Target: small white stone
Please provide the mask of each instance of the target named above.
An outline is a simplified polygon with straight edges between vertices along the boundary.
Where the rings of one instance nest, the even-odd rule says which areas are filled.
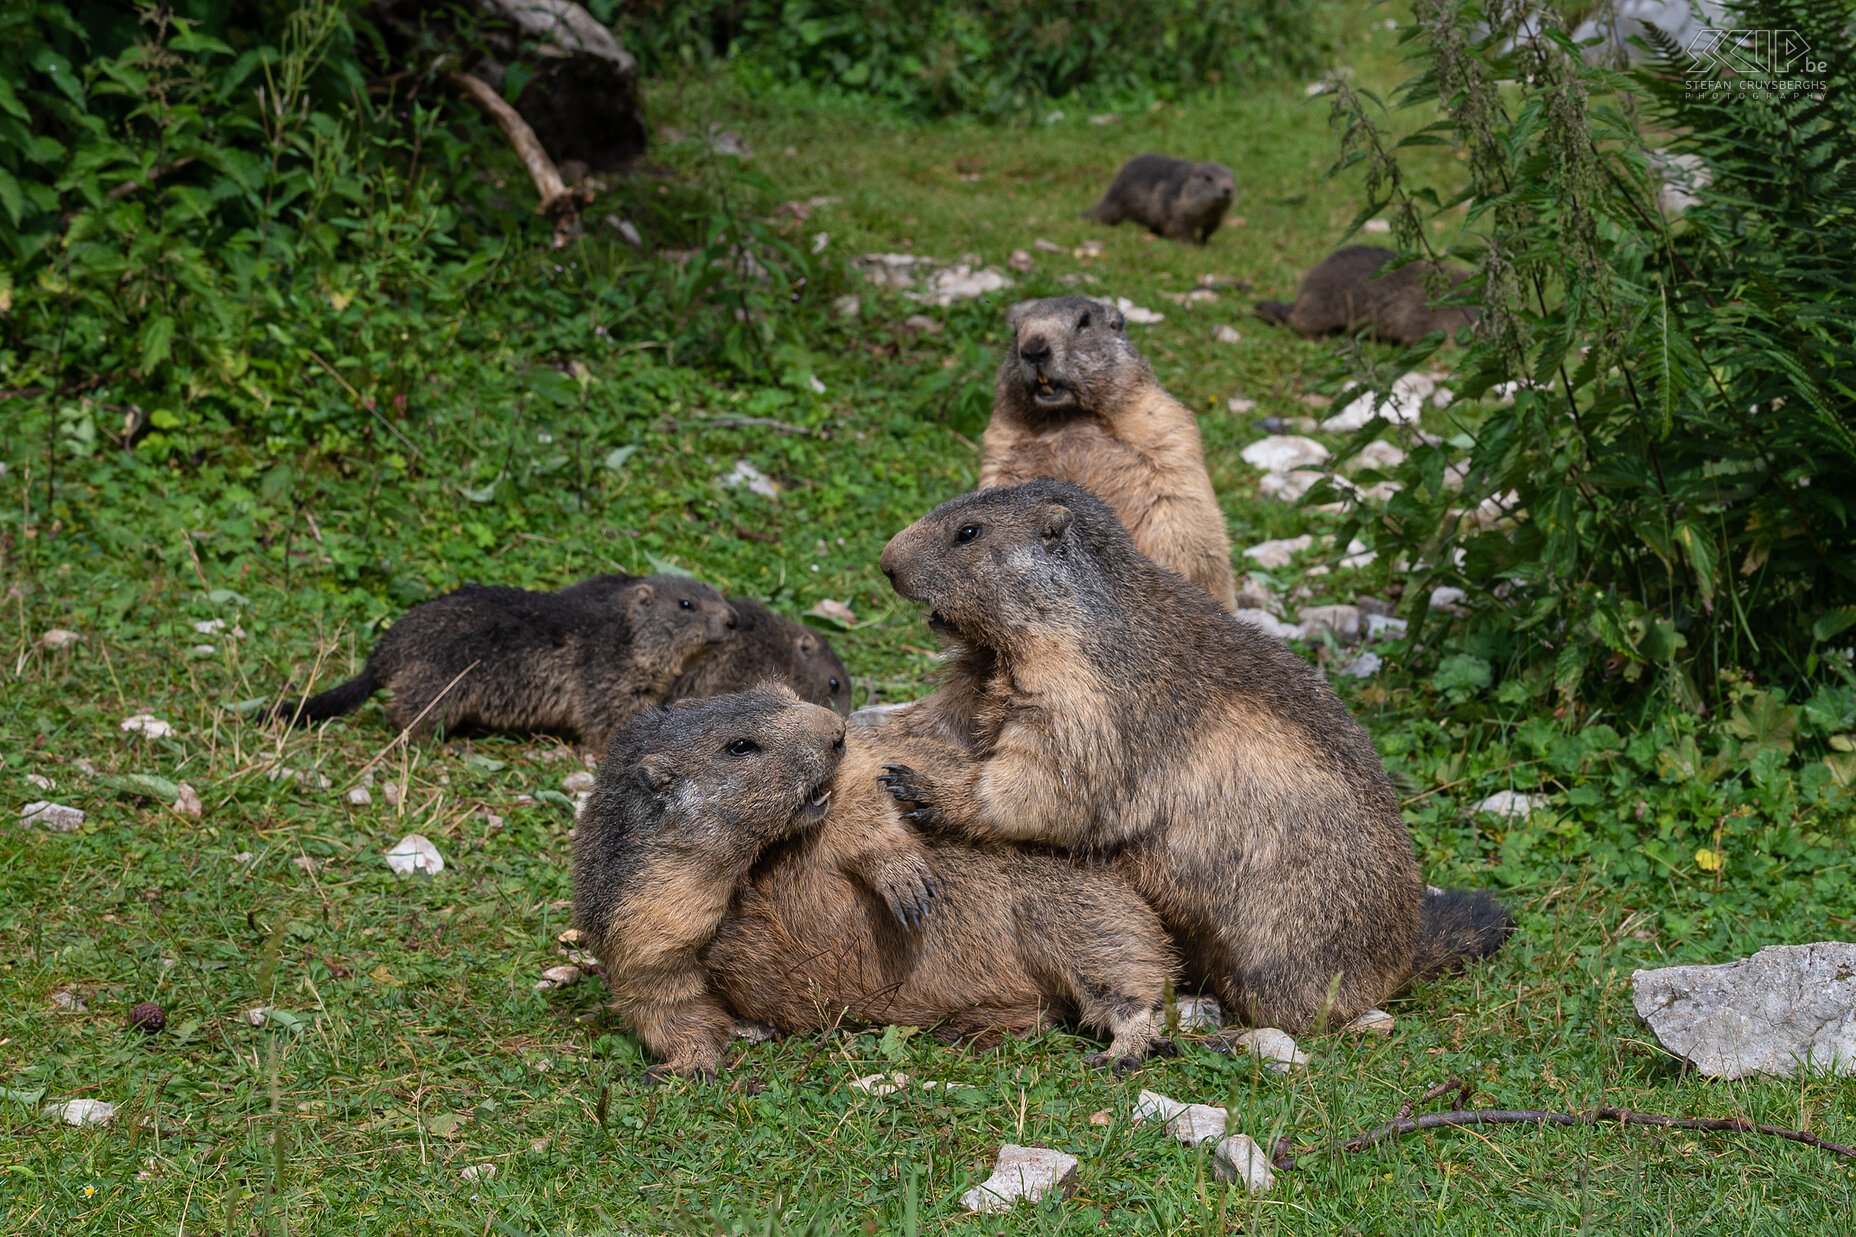
[[[839,316],[845,318],[854,318],[860,315],[861,309],[861,298],[853,293],[837,297],[833,302],[834,312]]]
[[[724,488],[747,488],[750,492],[769,498],[778,498],[779,492],[777,485],[749,461],[742,459],[736,461],[733,470],[719,479],[719,484]]]
[[[190,651],[194,654],[201,657],[210,656],[216,654],[218,648],[214,645],[202,643],[191,646]]]
[[[1510,790],[1505,790],[1494,793],[1475,804],[1471,812],[1478,814],[1489,814],[1511,818],[1525,818],[1545,803],[1545,796],[1532,796]]]
[[[272,1006],[256,1006],[245,1011],[244,1017],[248,1024],[254,1027],[262,1027],[268,1019]]]
[[[809,376],[807,380],[808,386],[815,394],[822,395],[827,394],[827,387],[823,382],[815,376]]]
[[[36,773],[29,773],[24,776],[26,781],[37,789],[50,791],[56,788],[56,782],[49,777]]]
[[[1249,624],[1278,639],[1286,640],[1301,637],[1301,627],[1286,622],[1265,610],[1257,609],[1238,609],[1233,616],[1236,620]]]
[[[901,325],[906,329],[921,334],[940,334],[944,329],[941,322],[927,315],[921,314],[913,314],[904,319]]]
[[[442,871],[445,864],[435,845],[426,837],[417,833],[407,835],[384,855],[388,865],[395,873],[406,874],[418,873],[435,874]]]
[[[486,1181],[495,1177],[497,1169],[495,1164],[488,1163],[468,1165],[459,1172],[460,1179],[469,1182]]]
[[[1265,1194],[1273,1187],[1274,1173],[1267,1154],[1252,1138],[1244,1134],[1236,1134],[1221,1140],[1213,1150],[1213,1170],[1220,1180],[1241,1183],[1249,1194],[1259,1196]]]
[[[1185,1105],[1164,1123],[1166,1131],[1185,1145],[1192,1146],[1224,1138],[1229,1116],[1224,1108],[1194,1103]]]
[[[26,825],[40,827],[52,832],[71,832],[82,826],[86,814],[80,809],[46,801],[36,801],[25,805],[19,812],[21,822]]]
[[[40,644],[47,649],[59,649],[68,647],[84,639],[79,633],[66,629],[55,628],[47,631],[40,637]]]
[[[1344,1030],[1348,1032],[1381,1035],[1390,1035],[1395,1028],[1395,1019],[1388,1012],[1378,1009],[1370,1009],[1358,1015],[1347,1024]]]
[[[68,988],[59,988],[49,994],[49,1001],[54,1008],[62,1012],[73,1013],[87,1012],[87,1003],[80,995]]]
[[[232,857],[233,861],[243,866],[247,866],[253,863],[256,857],[254,852],[247,851],[236,852]]]
[[[1198,995],[1178,997],[1176,1003],[1178,1028],[1182,1031],[1215,1031],[1223,1027],[1223,1011],[1220,1003],[1215,997]]]
[[[753,1044],[768,1042],[778,1037],[778,1028],[750,1020],[736,1018],[731,1029],[731,1038]]]
[[[1116,297],[1115,302],[1127,322],[1137,324],[1151,324],[1164,321],[1163,314],[1139,306],[1125,297]]]
[[[387,805],[397,807],[401,802],[403,795],[402,788],[399,783],[393,781],[383,782],[381,787],[383,798]]]
[[[1239,331],[1227,324],[1219,324],[1214,329],[1212,334],[1215,342],[1231,344],[1240,343],[1243,337]],[[1241,401],[1250,404],[1254,409],[1254,401]],[[1233,407],[1233,412],[1240,411]],[[1234,400],[1230,403],[1241,402]]]
[[[1316,470],[1302,469],[1294,471],[1267,473],[1259,480],[1258,487],[1260,495],[1288,503],[1298,502],[1313,486],[1324,478],[1324,474]]]
[[[124,732],[139,733],[150,739],[162,738],[172,734],[174,728],[168,723],[155,717],[151,714],[141,713],[125,719],[120,723],[120,727]]]
[[[1331,634],[1339,643],[1350,643],[1359,639],[1363,629],[1363,618],[1358,606],[1341,604],[1302,607],[1298,627],[1303,639],[1318,640],[1325,634]]]
[[[1008,257],[1007,264],[1012,270],[1021,274],[1028,274],[1034,269],[1035,263],[1030,253],[1023,249],[1014,249]]]
[[[345,795],[346,802],[350,805],[360,807],[370,805],[372,800],[371,792],[365,787],[357,785],[349,789]]]
[[[56,1117],[73,1127],[97,1124],[108,1124],[114,1120],[116,1109],[111,1102],[80,1098],[47,1105],[45,1109],[46,1115]]]
[[[1285,473],[1326,462],[1330,454],[1327,448],[1309,438],[1292,435],[1272,435],[1248,444],[1240,454],[1246,463],[1266,473]]]
[[[1461,605],[1466,599],[1466,593],[1463,589],[1452,586],[1438,586],[1432,590],[1429,600],[1429,608],[1448,611]]]
[[[854,1079],[848,1084],[851,1089],[877,1096],[887,1096],[903,1090],[909,1084],[909,1076],[900,1072],[891,1074],[879,1073],[864,1076]]]
[[[228,624],[222,619],[215,618],[206,620],[195,621],[192,628],[201,635],[212,635],[224,630]]]
[[[1110,113],[1093,114],[1088,118],[1091,125],[1102,126],[1118,123],[1121,119],[1119,114],[1110,112]]]
[[[1234,1046],[1260,1058],[1271,1072],[1285,1073],[1308,1062],[1307,1056],[1298,1049],[1293,1038],[1280,1029],[1267,1027],[1246,1032],[1236,1038]]]
[[[617,225],[617,230],[622,240],[629,245],[635,248],[643,248],[643,241],[641,233],[633,221],[621,219]]]
[[[1062,253],[1067,252],[1063,246],[1044,238],[1036,238],[1033,242],[1033,248],[1043,252],[1056,253]]]
[[[1055,1150],[1004,1144],[1001,1148],[994,1171],[985,1182],[962,1195],[961,1202],[969,1211],[995,1213],[1008,1211],[1018,1201],[1036,1202],[1052,1192],[1067,1193],[1073,1186],[1078,1163],[1076,1157]]]
[[[1361,568],[1371,565],[1377,558],[1376,552],[1370,550],[1359,539],[1351,539],[1346,548],[1346,552],[1337,565],[1342,568]]]
[[[1130,1119],[1135,1125],[1151,1121],[1164,1125],[1187,1106],[1163,1094],[1143,1089],[1130,1113]]]
[[[1365,618],[1365,633],[1368,640],[1375,640],[1385,638],[1397,639],[1402,637],[1407,633],[1409,625],[1407,620],[1388,615],[1368,614]]]
[[[1254,412],[1257,407],[1256,400],[1240,397],[1231,397],[1226,402],[1228,411],[1235,415],[1243,416]]]
[[[190,785],[184,782],[178,784],[179,794],[171,808],[179,815],[198,820],[203,815],[203,804],[197,791]]]
[[[580,770],[567,774],[562,781],[562,789],[569,794],[577,794],[593,791],[596,781],[594,775],[584,770]]]
[[[1366,678],[1378,672],[1383,667],[1383,659],[1376,653],[1369,650],[1361,652],[1338,668],[1336,673],[1344,677],[1355,678]]]
[[[578,982],[582,977],[582,973],[579,967],[574,965],[558,965],[545,969],[542,973],[542,979],[549,981],[554,987],[562,987]]]
[[[1242,552],[1264,568],[1276,569],[1288,566],[1294,555],[1309,548],[1313,543],[1312,536],[1305,534],[1294,538],[1269,540],[1247,548]]]
[[[1348,462],[1348,467],[1355,469],[1369,468],[1382,471],[1393,468],[1403,463],[1407,457],[1406,451],[1385,439],[1376,439],[1364,446]]]
[[[814,235],[811,245],[811,252],[815,255],[821,254],[828,248],[830,241],[830,236],[828,232],[819,232]]]

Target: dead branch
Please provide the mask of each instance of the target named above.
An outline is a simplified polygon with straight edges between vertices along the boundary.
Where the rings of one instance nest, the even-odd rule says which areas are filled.
[[[539,195],[538,212],[554,220],[556,248],[561,247],[580,213],[581,197],[565,184],[556,165],[522,115],[484,81],[469,74],[454,70],[446,72],[446,78],[463,91],[496,121],[528,171]]]

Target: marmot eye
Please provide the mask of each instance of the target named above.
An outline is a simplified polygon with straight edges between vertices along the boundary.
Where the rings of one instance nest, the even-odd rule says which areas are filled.
[[[1088,328],[1092,322],[1092,315],[1086,311],[1078,320],[1076,328],[1079,332]]]
[[[687,599],[680,599],[678,604],[681,610],[690,610],[694,608],[692,602]]]
[[[829,690],[836,691],[840,686],[840,682],[837,677],[833,676],[828,679]]]
[[[955,539],[956,544],[964,544],[973,541],[980,535],[981,529],[976,525],[967,525],[960,528],[957,532]]]
[[[744,756],[761,751],[760,745],[749,739],[737,739],[727,746],[727,750],[731,755]]]

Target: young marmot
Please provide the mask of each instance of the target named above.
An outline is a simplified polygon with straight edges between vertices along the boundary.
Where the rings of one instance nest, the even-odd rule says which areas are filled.
[[[779,686],[685,702],[643,715],[620,732],[577,829],[574,854],[575,920],[601,958],[616,1011],[660,1061],[646,1075],[713,1076],[737,1016],[795,1033],[841,1024],[938,1024],[950,1036],[1036,1029],[1052,1007],[1114,1036],[1096,1063],[1125,1066],[1164,1046],[1162,1004],[1172,965],[1165,929],[1128,884],[1114,872],[1005,846],[922,840],[899,821],[899,810],[875,779],[883,757],[853,735],[848,756],[842,719]]]
[[[1200,433],[1191,413],[1160,386],[1150,365],[1126,337],[1124,316],[1114,305],[1078,295],[1019,303],[1007,313],[1015,338],[997,374],[993,415],[985,432],[978,484],[982,489],[1049,477],[1075,482],[1107,501],[1145,555],[1200,586],[1229,610],[1237,608],[1228,534],[1205,465]]]
[[[1200,593],[1143,558],[1106,504],[1074,484],[1042,481],[955,498],[895,536],[880,560],[899,594],[932,607],[932,625],[953,638],[954,674],[916,708],[948,719],[940,733],[967,735],[970,748],[947,747],[932,767],[904,766],[890,770],[891,791],[913,810],[904,817],[966,836],[1046,843],[1115,863],[1166,922],[1184,952],[1188,980],[1207,984],[1239,1017],[1295,1031],[1342,1023],[1387,998],[1412,977],[1498,948],[1510,923],[1487,894],[1427,895],[1392,785],[1369,739],[1319,673],[1278,641],[1223,614]]]
[[[669,699],[712,696],[743,690],[771,680],[786,683],[804,700],[848,714],[852,696],[850,675],[828,641],[822,636],[750,599],[727,597],[738,619],[733,638],[695,662],[670,688]],[[638,577],[606,574],[563,589],[563,595],[610,597]]]
[[[1415,262],[1381,275],[1380,270],[1398,255],[1392,250],[1376,246],[1357,245],[1341,248],[1306,274],[1292,306],[1273,301],[1259,302],[1256,307],[1259,316],[1287,325],[1306,337],[1314,338],[1338,332],[1352,333],[1365,329],[1377,339],[1408,346],[1437,331],[1453,335],[1457,328],[1476,323],[1480,310],[1471,306],[1446,306],[1431,304],[1428,284],[1434,272],[1440,277],[1440,287],[1447,290],[1470,278],[1470,272],[1436,263]]]
[[[632,578],[606,591],[545,593],[506,587],[471,585],[413,608],[386,630],[356,678],[304,700],[287,699],[273,711],[301,726],[353,712],[380,688],[391,692],[387,710],[394,724],[417,738],[464,729],[561,732],[576,736],[587,749],[600,754],[618,727],[642,710],[665,699],[678,678],[732,638],[738,621],[734,609],[710,586],[675,574]]]
[[[1150,153],[1130,160],[1119,170],[1102,200],[1083,216],[1110,227],[1129,219],[1168,239],[1203,245],[1218,228],[1235,197],[1234,178],[1229,168],[1214,162],[1198,162]]]

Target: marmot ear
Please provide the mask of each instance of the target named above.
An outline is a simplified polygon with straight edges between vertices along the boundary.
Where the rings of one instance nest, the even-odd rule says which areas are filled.
[[[675,769],[670,756],[665,753],[651,753],[644,756],[639,763],[638,770],[640,780],[653,791],[661,793],[675,781]]]
[[[1070,526],[1073,514],[1069,508],[1060,504],[1054,504],[1045,511],[1041,528],[1041,535],[1046,544],[1053,543],[1061,538]]]
[[[1015,303],[1006,310],[1006,324],[1015,331],[1028,315],[1035,302],[1031,300],[1026,300]]]
[[[1117,305],[1109,302],[1097,302],[1101,305],[1110,329],[1117,333],[1125,333],[1126,317]]]
[[[639,584],[633,589],[630,600],[630,607],[637,612],[642,612],[654,598],[655,592],[654,586],[647,584]]]
[[[794,644],[798,652],[803,655],[810,655],[818,651],[819,645],[818,638],[808,632],[800,635],[795,639]]]

